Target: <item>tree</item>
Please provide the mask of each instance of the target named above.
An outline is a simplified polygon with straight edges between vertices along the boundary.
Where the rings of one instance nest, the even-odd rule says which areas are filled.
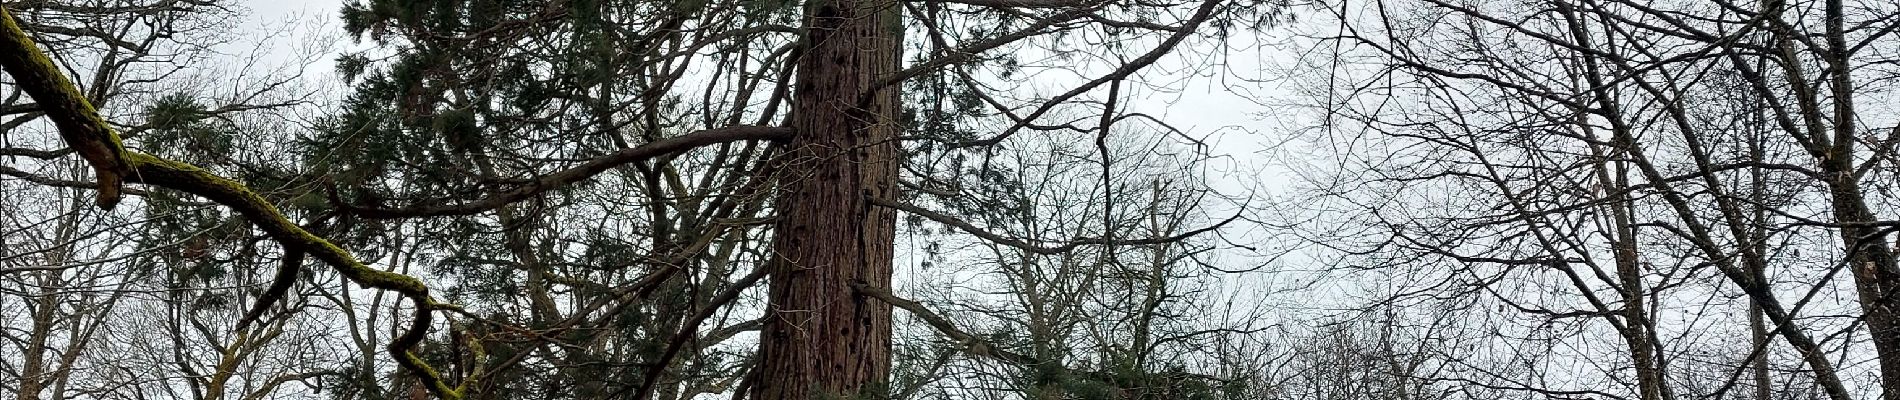
[[[829,398],[887,398],[885,382],[890,372],[891,305],[857,293],[861,287],[890,288],[895,234],[895,209],[874,206],[875,199],[889,199],[896,193],[898,92],[896,85],[883,81],[897,71],[901,45],[898,2],[889,0],[820,0],[806,3],[806,33],[800,45],[789,123],[795,133],[789,143],[777,203],[781,208],[774,231],[773,256],[769,262],[771,285],[760,341],[758,379],[752,396],[762,399]]]
[[[222,217],[165,190],[129,189],[123,194],[139,207],[164,204],[138,212],[113,214],[88,211],[94,185],[45,121],[46,109],[6,78],[0,110],[0,197],[5,199],[0,228],[0,302],[9,329],[0,334],[10,346],[0,352],[5,379],[0,395],[20,399],[73,398],[112,392],[180,398],[259,397],[294,392],[295,383],[320,375],[327,366],[285,350],[285,343],[310,334],[308,318],[275,319],[254,326],[252,338],[238,345],[229,331],[194,329],[225,325],[241,311],[220,305],[249,295],[237,290],[206,293],[204,289],[244,285],[267,277],[220,269],[213,260],[256,260],[276,257],[229,236]],[[279,74],[277,61],[216,56],[249,43],[234,32],[253,33],[226,20],[242,14],[224,2],[32,2],[8,3],[23,26],[56,55],[48,62],[77,76],[81,94],[111,117],[132,146],[165,147],[166,154],[210,161],[226,155],[225,127],[264,128],[254,120],[300,106],[306,94],[291,86],[298,78]],[[224,77],[216,86],[191,79],[212,74]],[[179,252],[184,242],[198,244],[195,252]],[[279,37],[284,31],[261,31],[263,37]]]
[[[236,149],[290,155],[294,168],[235,181],[171,155],[131,151],[16,26],[3,66],[46,110],[71,146],[95,169],[103,206],[115,205],[116,180],[180,190],[228,207],[282,248],[283,264],[241,263],[232,267],[274,271],[272,281],[235,324],[240,329],[276,315],[299,277],[333,273],[373,292],[316,290],[346,318],[360,358],[324,386],[343,397],[387,397],[428,393],[443,397],[680,397],[732,391],[770,398],[873,397],[887,390],[891,304],[908,303],[889,291],[896,211],[928,216],[967,234],[1039,254],[1173,243],[1215,230],[1221,223],[1150,238],[1105,225],[1101,233],[1013,238],[916,205],[918,195],[897,188],[976,182],[994,172],[981,162],[925,163],[936,170],[906,168],[918,159],[976,160],[1022,133],[1092,135],[1104,157],[1110,128],[1153,117],[1116,104],[1141,89],[1138,74],[1193,39],[1216,42],[1236,28],[1258,28],[1276,16],[1266,4],[1217,0],[1177,3],[1115,2],[924,2],[814,1],[796,11],[783,2],[572,1],[568,2],[378,0],[350,4],[343,10],[345,29],[377,47],[339,58],[339,68],[356,86],[335,114],[285,148]],[[987,87],[1022,79],[1015,54],[1028,50],[1077,59],[1068,86],[1052,94]],[[1141,49],[1129,56],[1034,49],[1038,41]],[[321,176],[322,182],[263,194],[250,184],[273,178]],[[940,106],[902,108],[900,88],[927,87],[915,97]],[[374,359],[394,361],[406,377],[388,378]],[[1086,113],[1095,125],[1052,119],[1061,112]],[[759,352],[735,351],[755,329]],[[772,282],[762,299],[747,293],[762,278]],[[313,258],[330,268],[306,272],[301,257]],[[908,63],[899,54],[924,49]],[[368,354],[379,341],[385,355]]]
[[[1900,358],[1892,354],[1891,301],[1884,211],[1889,128],[1870,128],[1862,106],[1883,101],[1892,29],[1857,27],[1891,26],[1896,12],[1889,4],[1848,6],[1841,2],[1651,4],[1630,2],[1447,2],[1427,0],[1332,8],[1341,25],[1339,60],[1352,60],[1328,71],[1342,78],[1323,87],[1330,132],[1380,149],[1381,155],[1341,154],[1352,166],[1317,186],[1323,190],[1363,185],[1326,194],[1364,222],[1346,222],[1351,234],[1315,236],[1351,254],[1352,263],[1417,282],[1380,302],[1452,303],[1493,312],[1514,312],[1524,319],[1485,322],[1495,343],[1510,350],[1500,366],[1452,376],[1501,393],[1580,394],[1641,398],[1719,397],[1741,392],[1742,376],[1751,375],[1757,398],[1809,391],[1835,399],[1900,395]],[[1588,361],[1591,368],[1571,379],[1550,379],[1543,371]],[[1840,302],[1819,294],[1837,287],[1858,295]],[[1799,374],[1764,376],[1773,364]],[[1609,347],[1628,362],[1605,364]],[[1855,376],[1878,376],[1880,383],[1855,381]],[[1598,343],[1596,338],[1617,338],[1616,346]]]
[[[1135,246],[1092,247],[1054,253],[949,234],[959,228],[936,220],[951,220],[933,211],[930,217],[915,217],[901,225],[907,239],[924,243],[900,286],[909,288],[915,301],[898,305],[926,324],[901,334],[898,348],[911,362],[899,369],[892,398],[1017,398],[1040,399],[1246,398],[1263,374],[1256,365],[1236,360],[1261,354],[1266,310],[1235,299],[1246,285],[1225,285],[1221,280],[1242,275],[1209,267],[1239,265],[1244,259],[1224,251],[1216,239],[1200,237]],[[954,211],[1010,237],[1071,234],[1124,234],[1133,237],[1178,237],[1224,217],[1206,208],[1226,201],[1208,185],[1202,151],[1174,138],[1130,128],[1109,135],[1110,152],[1076,151],[1094,138],[1045,137],[1022,140],[989,158],[994,172],[984,186],[950,189],[965,195],[932,200],[932,207]],[[959,332],[946,339],[935,330]]]

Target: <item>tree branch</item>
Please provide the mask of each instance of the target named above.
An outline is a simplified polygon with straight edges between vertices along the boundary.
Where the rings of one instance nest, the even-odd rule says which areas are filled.
[[[67,180],[48,177],[17,169],[0,164],[0,176],[11,176],[35,184],[44,186],[89,189],[98,189],[98,184],[94,182]],[[146,191],[135,189],[126,189],[123,193],[140,196],[147,195]]]
[[[642,400],[651,398],[662,375],[683,348],[690,342],[697,342],[698,327],[707,319],[711,317],[725,305],[735,300],[746,290],[768,275],[771,269],[761,264],[751,273],[735,282],[702,307],[689,319],[683,322],[678,332],[674,335],[661,355],[646,371],[642,382],[633,398]]]
[[[452,307],[434,301],[421,281],[413,277],[369,267],[335,244],[292,223],[271,203],[242,183],[212,173],[190,164],[125,150],[118,135],[67,79],[38,48],[5,8],[0,8],[0,65],[13,77],[20,88],[35,100],[59,129],[63,140],[80,154],[98,172],[99,194],[95,201],[101,208],[110,209],[119,202],[122,183],[126,180],[193,193],[233,209],[284,246],[287,252],[305,252],[332,265],[335,270],[353,282],[366,287],[397,292],[415,303],[415,314],[409,328],[389,343],[386,349],[402,367],[421,378],[438,397],[461,399],[460,388],[449,387],[437,372],[409,350],[421,342],[431,324],[432,310]]]
[[[398,208],[374,208],[349,205],[333,197],[332,201],[353,214],[368,218],[387,219],[433,216],[470,215],[499,208],[570,184],[589,179],[599,174],[626,164],[709,145],[748,140],[785,140],[791,138],[793,132],[791,128],[740,125],[722,128],[697,131],[679,136],[663,139],[595,158],[580,165],[534,179],[513,189],[495,194],[480,200],[458,204],[435,206],[418,205]]]
[[[122,156],[123,148],[118,137],[77,89],[43,53],[21,27],[10,12],[0,7],[0,66],[13,76],[20,90],[32,97],[55,124],[64,140],[95,168],[99,190],[94,203],[104,209],[111,210],[121,199],[122,176],[132,168]]]

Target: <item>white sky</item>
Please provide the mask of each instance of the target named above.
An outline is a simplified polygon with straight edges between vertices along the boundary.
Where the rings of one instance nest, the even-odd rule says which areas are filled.
[[[1259,103],[1262,96],[1273,97],[1275,93],[1261,84],[1241,82],[1235,78],[1265,79],[1266,61],[1258,45],[1234,45],[1254,50],[1229,54],[1226,58],[1230,62],[1228,76],[1196,78],[1178,93],[1159,96],[1134,95],[1124,100],[1143,111],[1156,114],[1177,127],[1197,136],[1219,133],[1215,147],[1222,153],[1248,159],[1242,155],[1262,150],[1263,138],[1237,134],[1236,129],[1260,132],[1261,116],[1267,109]],[[276,28],[289,21],[304,24],[317,24],[332,33],[329,38],[341,44],[349,43],[338,30],[337,14],[344,0],[243,0],[241,4],[250,9],[246,30],[258,31]],[[1180,63],[1170,66],[1167,61],[1182,61],[1177,58],[1164,61],[1144,71],[1152,75],[1178,69]],[[298,32],[307,39],[322,38],[321,32]],[[318,68],[320,73],[330,73],[329,68]],[[1246,93],[1235,93],[1236,88]]]
[[[1170,56],[1143,70],[1140,76],[1179,91],[1171,93],[1143,93],[1138,85],[1123,85],[1125,110],[1150,114],[1196,138],[1205,139],[1214,157],[1210,162],[1212,186],[1224,194],[1240,197],[1254,192],[1255,201],[1264,201],[1266,196],[1283,194],[1293,180],[1287,170],[1277,167],[1278,155],[1267,153],[1271,144],[1287,140],[1292,127],[1311,125],[1309,119],[1289,109],[1269,106],[1292,100],[1286,91],[1269,82],[1285,77],[1277,71],[1290,64],[1291,51],[1283,44],[1286,35],[1275,33],[1262,38],[1242,38],[1229,41],[1220,59],[1228,64],[1222,69],[1212,69],[1203,64],[1208,60],[1203,49],[1180,49],[1193,56]],[[240,40],[260,40],[282,49],[309,48],[314,43],[329,43],[332,49],[364,48],[341,33],[338,15],[344,0],[241,0],[251,11],[240,30],[256,32],[285,31],[288,23],[291,36],[265,35]],[[333,83],[332,55],[312,59],[318,63],[304,70],[309,82]],[[1227,209],[1211,209],[1209,214],[1226,215]],[[1210,75],[1179,79],[1184,73]],[[1093,94],[1098,97],[1106,93],[1105,85]],[[341,89],[320,96],[341,96]]]
[[[1293,185],[1292,174],[1277,165],[1280,157],[1267,151],[1271,144],[1293,138],[1288,132],[1307,119],[1291,110],[1269,106],[1294,100],[1273,82],[1290,62],[1282,34],[1270,34],[1262,38],[1243,38],[1229,41],[1220,59],[1228,64],[1220,70],[1201,65],[1209,61],[1201,49],[1183,49],[1188,56],[1170,56],[1143,70],[1141,76],[1178,91],[1167,93],[1144,93],[1139,85],[1123,85],[1126,111],[1148,113],[1196,138],[1204,139],[1215,157],[1209,161],[1210,184],[1225,196],[1251,196],[1254,205],[1269,204]],[[250,13],[239,25],[242,32],[264,32],[251,38],[239,38],[239,43],[264,41],[265,46],[289,55],[309,48],[362,49],[341,32],[338,16],[344,0],[243,0]],[[1236,275],[1223,279],[1221,291],[1262,307],[1327,309],[1333,306],[1307,298],[1293,304],[1281,304],[1263,297],[1311,277],[1294,270]],[[304,69],[306,82],[317,85],[335,85],[333,56],[306,58],[316,63]],[[1224,232],[1228,240],[1271,248],[1269,233],[1257,226],[1231,226]],[[1242,257],[1222,257],[1223,268],[1248,269],[1267,260]],[[1219,220],[1232,213],[1234,206],[1215,201],[1207,204],[1206,213]],[[346,88],[316,86],[319,98],[339,99]],[[908,257],[900,250],[899,263],[914,264]],[[1279,261],[1304,264],[1296,255]],[[1179,80],[1185,74],[1208,75]],[[1105,86],[1093,95],[1106,94]]]

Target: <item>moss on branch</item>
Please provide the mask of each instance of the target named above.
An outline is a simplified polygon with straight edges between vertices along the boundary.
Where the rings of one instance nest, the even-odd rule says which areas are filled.
[[[120,201],[123,178],[129,170],[127,162],[121,157],[123,146],[117,134],[98,114],[87,98],[77,89],[45,54],[41,52],[15,19],[10,12],[0,7],[0,65],[14,77],[18,87],[32,97],[54,122],[64,140],[95,169],[98,190],[95,202],[101,208],[110,210]]]
[[[352,282],[365,287],[396,292],[413,301],[416,313],[408,329],[389,344],[387,350],[403,368],[418,376],[432,392],[443,398],[460,399],[463,388],[448,386],[438,372],[411,351],[423,340],[431,324],[433,311],[452,307],[432,299],[425,284],[415,277],[372,268],[358,260],[348,251],[292,222],[275,206],[243,183],[217,175],[190,164],[125,150],[117,134],[90,103],[38,47],[4,7],[0,7],[0,67],[14,78],[19,87],[37,102],[59,130],[63,140],[80,154],[98,173],[99,192],[96,202],[101,208],[110,209],[119,202],[122,183],[128,181],[188,192],[208,199],[238,212],[291,252],[301,252],[322,260]],[[263,299],[261,304],[266,305],[279,299]]]

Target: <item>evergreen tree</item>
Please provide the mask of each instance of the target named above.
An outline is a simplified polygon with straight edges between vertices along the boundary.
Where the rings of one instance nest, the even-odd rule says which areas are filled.
[[[1027,132],[1095,137],[1099,149],[1117,121],[1137,114],[1115,104],[1136,74],[1192,39],[1221,40],[1234,26],[1256,27],[1275,14],[1249,2],[971,1],[909,3],[885,0],[749,1],[653,1],[368,0],[349,3],[341,12],[347,32],[375,46],[337,59],[340,72],[354,87],[335,112],[283,153],[297,171],[284,173],[218,157],[216,151],[258,151],[203,135],[192,119],[163,119],[183,149],[146,153],[124,149],[116,133],[82,102],[48,111],[64,128],[92,133],[65,140],[88,156],[104,184],[113,176],[190,193],[227,206],[285,247],[275,282],[252,303],[239,326],[276,313],[306,254],[353,283],[381,292],[334,295],[361,353],[321,389],[343,397],[684,398],[707,393],[746,393],[756,398],[889,398],[893,305],[909,303],[891,289],[897,216],[901,210],[983,239],[1041,254],[1176,242],[1210,229],[1150,238],[1111,224],[1089,231],[1000,236],[965,220],[975,218],[1002,227],[1022,212],[986,189],[1029,185],[981,159]],[[1055,94],[986,89],[984,85],[1022,80],[1013,51],[1074,57],[1068,44],[1132,46],[1135,57],[1078,63],[1072,85]],[[71,101],[59,74],[27,57],[5,65],[38,100]],[[290,176],[323,177],[320,182],[262,196],[255,189]],[[1151,375],[1126,362],[1113,370],[1122,385],[1145,385]],[[1055,114],[1099,114],[1097,126],[1050,122]],[[899,190],[906,179],[915,187],[971,188],[969,193]],[[156,106],[155,117],[194,107],[183,101]],[[24,56],[38,51],[24,38],[8,49]],[[1117,187],[1098,199],[1107,202],[1138,188]],[[1011,367],[1078,372],[1055,364]],[[1104,149],[1092,163],[1115,168]],[[937,213],[918,205],[946,205],[957,212]],[[383,300],[382,292],[407,299],[400,305]]]

